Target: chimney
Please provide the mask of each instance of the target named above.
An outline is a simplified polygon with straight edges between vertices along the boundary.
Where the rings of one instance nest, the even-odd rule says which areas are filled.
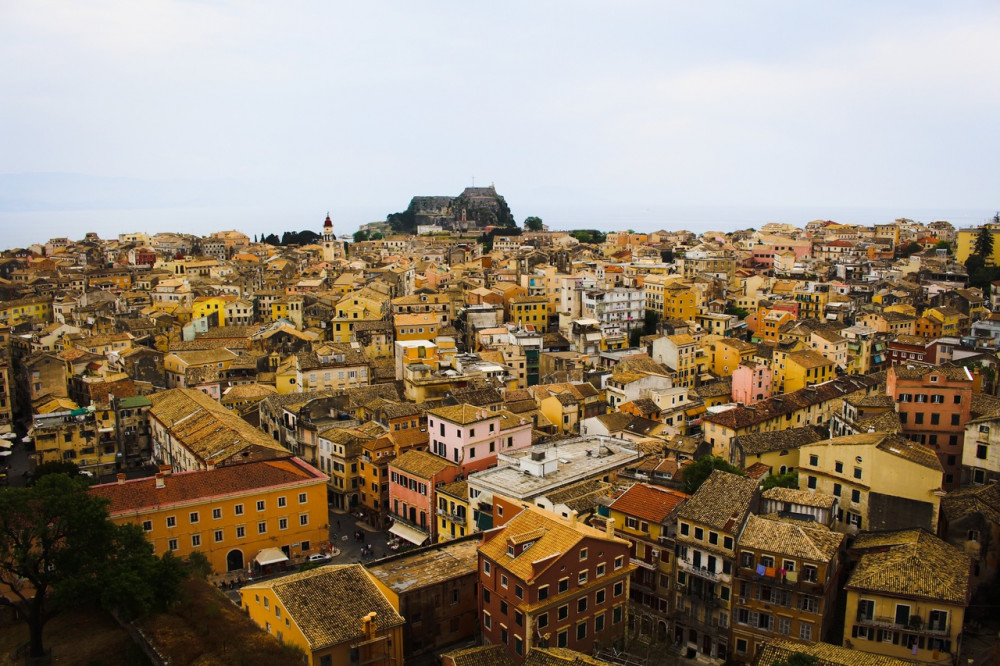
[[[605,524],[606,534],[609,538],[614,537],[615,519],[610,517],[606,519]]]
[[[159,467],[159,473],[165,476],[170,474],[172,470],[171,466],[168,464],[160,464]]]
[[[372,612],[362,618],[363,630],[365,641],[370,641],[375,639],[375,629],[374,620],[377,614],[378,613]]]
[[[155,486],[157,489],[161,489],[165,487],[165,476],[161,473],[157,473],[155,476]]]
[[[569,513],[569,523],[571,527],[576,528],[578,521],[578,512],[575,510],[571,510]]]
[[[124,484],[124,483],[126,479],[126,474],[124,473],[118,473],[117,476],[117,483],[120,485]]]

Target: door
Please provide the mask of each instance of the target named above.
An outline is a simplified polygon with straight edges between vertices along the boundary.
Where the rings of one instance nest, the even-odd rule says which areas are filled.
[[[227,570],[229,571],[242,570],[244,566],[244,561],[242,552],[237,549],[233,549],[227,555]]]

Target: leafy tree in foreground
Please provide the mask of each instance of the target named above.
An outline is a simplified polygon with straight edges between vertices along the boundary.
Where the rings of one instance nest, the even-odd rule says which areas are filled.
[[[359,229],[358,231],[354,232],[353,237],[354,242],[363,242],[369,240],[370,236],[368,231],[363,229]]]
[[[541,231],[543,227],[543,223],[542,219],[536,216],[530,216],[525,219],[524,224],[525,229],[529,230],[534,232]]]
[[[0,596],[0,604],[15,608],[29,626],[31,657],[44,656],[43,631],[46,623],[63,609],[97,601],[103,608],[116,611],[128,619],[176,601],[184,574],[180,560],[169,555],[157,559],[138,525],[116,525],[110,521],[105,500],[88,493],[85,481],[62,474],[47,474],[30,487],[0,489],[0,583],[9,589],[5,596]]]
[[[682,477],[685,494],[694,494],[697,490],[711,474],[716,469],[741,476],[745,476],[745,472],[739,468],[732,465],[722,458],[717,456],[707,455],[683,469]]]
[[[50,474],[64,474],[72,477],[76,477],[80,475],[79,467],[74,463],[70,461],[48,461],[37,466],[31,476],[29,481],[29,485],[34,485],[43,477]]]
[[[795,652],[786,658],[773,662],[773,666],[819,666],[820,662],[816,656],[806,654],[799,652]]]
[[[985,261],[992,257],[994,244],[992,230],[985,227],[981,227],[976,237],[974,248],[974,253],[980,257]]]

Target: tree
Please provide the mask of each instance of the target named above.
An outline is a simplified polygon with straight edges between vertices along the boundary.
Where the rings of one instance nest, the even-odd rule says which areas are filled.
[[[370,239],[369,232],[364,229],[359,229],[358,231],[354,232],[353,237],[354,242],[362,242],[366,241]]]
[[[982,226],[977,234],[974,246],[974,253],[987,262],[992,257],[994,244],[992,230],[984,226]]]
[[[525,219],[524,224],[525,229],[535,232],[542,231],[543,223],[542,219],[536,216],[530,216]]]
[[[715,470],[719,470],[745,477],[745,472],[739,468],[732,465],[722,458],[717,456],[707,455],[683,469],[682,473],[684,492],[688,494],[693,494],[711,474]]]
[[[384,239],[385,235],[381,232],[377,231],[370,234],[370,240],[379,240]]]
[[[65,474],[71,477],[75,477],[80,476],[80,471],[78,466],[71,461],[48,461],[37,466],[31,476],[29,481],[29,485],[33,485],[41,478],[49,474]]]
[[[725,314],[732,315],[737,317],[740,319],[744,319],[750,314],[749,311],[732,303],[728,303],[726,309]]]
[[[919,252],[923,250],[923,246],[919,243],[915,241],[912,241],[900,249],[902,256],[907,257],[915,253]]]
[[[643,326],[642,331],[644,335],[654,335],[658,330],[659,324],[662,318],[661,314],[654,310],[647,309],[644,312]]]
[[[132,524],[119,526],[111,522],[105,500],[89,493],[83,480],[63,474],[46,474],[29,488],[9,488],[0,490],[0,584],[7,587],[6,596],[0,596],[0,605],[13,607],[29,626],[31,657],[44,657],[43,634],[45,624],[61,610],[96,600],[105,608],[131,618],[176,600],[183,575],[179,560],[169,555],[158,559],[139,526]]]
[[[941,249],[947,250],[948,254],[951,254],[952,250],[950,242],[942,240],[937,242],[933,247],[934,250]]]
[[[762,485],[763,490],[767,490],[771,488],[777,487],[794,489],[798,489],[798,474],[795,470],[783,474],[771,475],[766,477]]]

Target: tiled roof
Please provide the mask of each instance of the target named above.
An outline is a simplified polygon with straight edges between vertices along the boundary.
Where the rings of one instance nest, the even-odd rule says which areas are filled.
[[[464,404],[447,407],[441,407],[434,409],[428,411],[428,415],[432,415],[460,425],[469,425],[495,417],[497,415],[481,407],[468,404]]]
[[[726,531],[736,531],[750,509],[751,502],[758,487],[757,481],[751,478],[740,476],[719,470],[714,470],[693,495],[680,509],[677,517],[699,522]]]
[[[608,537],[604,532],[577,522],[575,526],[561,520],[553,513],[539,509],[533,506],[528,506],[503,526],[501,531],[480,546],[479,551],[486,557],[496,562],[521,580],[530,581],[560,559],[552,556],[565,554],[587,537],[613,541],[625,544],[629,542],[613,537]],[[507,540],[537,530],[539,536],[530,549],[515,557],[508,555]],[[532,563],[547,559],[552,558],[545,567],[536,569]]]
[[[949,492],[941,501],[941,511],[950,523],[975,514],[980,514],[987,520],[1000,526],[1000,484],[990,484],[983,486],[966,486]]]
[[[479,541],[477,536],[431,546],[374,563],[368,567],[368,571],[382,583],[398,594],[402,594],[450,580],[454,580],[469,576],[475,576],[478,568],[478,557],[477,552]]]
[[[950,381],[972,381],[971,374],[965,367],[949,364],[937,366],[911,366],[897,365],[890,368],[888,372],[894,372],[898,379],[920,379],[932,373],[940,374]]]
[[[847,536],[841,533],[809,527],[807,523],[778,521],[751,515],[739,539],[739,546],[773,553],[806,559],[813,562],[828,563],[834,559]]]
[[[735,442],[743,450],[745,455],[758,455],[766,452],[796,449],[804,445],[824,439],[825,435],[811,425],[806,427],[791,428],[774,432],[762,432],[740,435]]]
[[[97,485],[90,488],[92,494],[108,499],[110,514],[130,513],[213,497],[242,494],[289,484],[295,484],[313,481],[326,482],[327,476],[310,468],[297,458],[286,458],[219,467],[213,470],[184,472],[171,474],[164,477],[164,488],[157,488],[154,476],[122,482]]]
[[[458,468],[438,456],[425,451],[411,450],[399,455],[390,465],[400,471],[417,476],[424,479],[429,479],[449,468]]]
[[[393,607],[362,565],[331,565],[257,584],[245,586],[244,590],[271,589],[304,635],[312,651],[360,639],[364,636],[362,619],[370,613],[376,613],[374,620],[376,631],[384,631],[403,624],[405,620]]]
[[[541,648],[536,647],[530,651],[524,661],[524,666],[613,666],[614,662],[605,661],[577,651],[566,648],[559,648],[555,647]]]
[[[704,416],[703,421],[737,430],[759,424],[829,400],[839,398],[856,391],[876,386],[885,380],[884,372],[869,375],[841,377],[825,383],[807,387],[785,395],[773,396],[750,407],[739,405],[721,412]]]
[[[443,493],[467,502],[468,500],[468,481],[463,480],[450,483],[440,486],[437,490],[439,494]]]
[[[803,654],[818,658],[817,666],[913,666],[914,662],[871,653],[827,643],[803,643],[785,639],[772,638],[763,644],[753,666],[784,666],[794,654]]]
[[[798,504],[798,505],[831,509],[838,499],[835,496],[807,490],[803,490],[780,487],[774,487],[767,490],[762,493],[762,499]]]
[[[639,518],[654,524],[661,524],[678,506],[691,497],[686,494],[658,486],[638,483],[629,488],[612,503],[609,507],[627,515]]]
[[[853,545],[853,549],[865,551],[845,587],[862,591],[927,599],[933,601],[966,605],[970,591],[971,560],[964,552],[923,530],[902,531],[859,536]]]
[[[179,388],[164,391],[151,395],[149,415],[163,424],[171,434],[202,462],[219,464],[252,447],[265,450],[274,450],[276,455],[285,455],[289,453],[281,445],[202,392],[194,389]]]
[[[443,663],[450,663],[456,666],[514,666],[514,662],[508,654],[506,645],[488,645],[468,648],[446,653],[441,655]],[[538,650],[534,648],[529,655]]]
[[[732,393],[732,377],[699,386],[694,389],[694,393],[700,398],[719,397],[730,396]]]

